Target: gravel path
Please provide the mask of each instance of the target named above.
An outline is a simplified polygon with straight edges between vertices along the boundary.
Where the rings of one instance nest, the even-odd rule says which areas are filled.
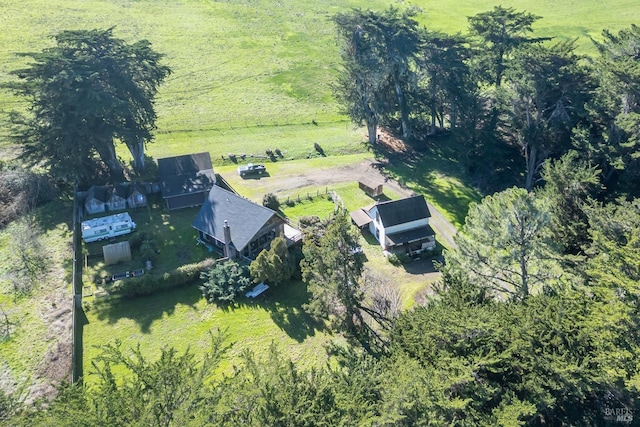
[[[384,186],[405,197],[413,195],[413,191],[402,186],[395,180],[387,178],[383,169],[379,168],[380,163],[369,159],[350,165],[307,170],[301,173],[297,171],[291,174],[279,173],[265,178],[253,180],[251,184],[254,189],[259,188],[263,194],[274,193],[280,197],[294,193],[306,187],[319,187],[358,181],[360,177],[366,176],[372,179],[384,182]],[[437,208],[428,202],[428,206],[432,216],[429,223],[436,232],[437,239],[444,245],[450,248],[456,247],[453,237],[457,231],[456,227],[447,220]],[[229,177],[230,182],[235,180],[240,179],[236,177]]]

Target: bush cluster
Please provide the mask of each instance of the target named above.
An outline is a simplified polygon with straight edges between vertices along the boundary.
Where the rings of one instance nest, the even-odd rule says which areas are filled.
[[[111,294],[119,295],[125,297],[133,297],[149,295],[158,291],[189,285],[200,279],[201,273],[209,269],[215,263],[214,259],[208,258],[198,263],[188,264],[182,266],[172,271],[161,274],[149,273],[139,277],[130,278],[114,282],[109,290]]]
[[[236,297],[241,296],[248,288],[251,284],[248,267],[233,260],[229,259],[223,262],[217,262],[201,274],[204,283],[199,287],[207,301],[211,303],[215,303],[230,304],[235,302]]]
[[[50,201],[57,196],[58,190],[53,181],[44,174],[26,170],[27,169],[0,161],[0,228],[2,228],[25,213],[38,206],[40,206]]]
[[[272,193],[267,193],[263,198],[263,203],[262,201],[263,206],[267,207],[275,211],[277,211],[280,207],[280,203],[277,196],[276,195]]]
[[[150,236],[147,232],[143,231],[136,231],[136,232],[132,234],[130,239],[129,240],[130,249],[132,250],[136,250],[140,249],[141,246],[144,241],[149,240],[150,240]]]

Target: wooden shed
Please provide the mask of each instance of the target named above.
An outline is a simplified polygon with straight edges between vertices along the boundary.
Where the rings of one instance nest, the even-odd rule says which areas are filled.
[[[123,242],[106,245],[103,246],[103,252],[105,263],[105,265],[110,265],[115,264],[121,261],[130,261],[132,258],[130,246],[128,240]]]
[[[359,188],[371,197],[377,197],[383,194],[383,184],[378,180],[365,176],[363,176],[358,180]]]

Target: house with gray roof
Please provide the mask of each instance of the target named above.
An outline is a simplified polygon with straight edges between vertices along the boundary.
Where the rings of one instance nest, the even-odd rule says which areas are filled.
[[[198,236],[198,241],[228,257],[233,258],[240,256],[253,259],[264,249],[268,248],[272,240],[277,236],[285,236],[286,221],[276,212],[233,193],[218,186],[214,186],[209,193],[192,225],[197,230]]]
[[[362,228],[368,227],[370,232],[374,235],[379,242],[383,250],[395,253],[407,253],[411,255],[419,253],[425,250],[432,250],[436,247],[435,233],[429,224],[430,212],[423,195],[416,195],[409,198],[379,202],[368,208],[363,208],[350,214],[354,223]]]
[[[214,185],[216,180],[210,156],[207,152],[157,159],[160,179],[160,189],[168,209],[171,210],[201,205],[205,200],[209,191]]]

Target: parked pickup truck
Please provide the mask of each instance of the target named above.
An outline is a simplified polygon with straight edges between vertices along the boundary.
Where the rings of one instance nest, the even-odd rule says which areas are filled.
[[[260,164],[254,164],[250,163],[246,165],[238,167],[238,171],[239,175],[243,177],[247,175],[261,175],[266,171],[266,167],[264,165]]]

